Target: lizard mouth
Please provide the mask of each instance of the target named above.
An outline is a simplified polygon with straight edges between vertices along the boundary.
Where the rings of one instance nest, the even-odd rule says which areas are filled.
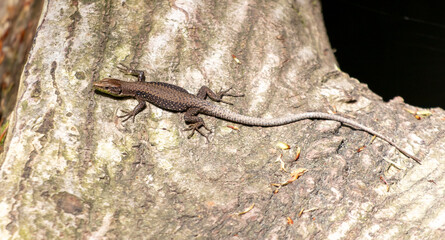
[[[116,79],[107,78],[103,79],[94,83],[93,84],[94,89],[100,92],[115,96],[121,96],[122,90],[122,88],[120,82]]]

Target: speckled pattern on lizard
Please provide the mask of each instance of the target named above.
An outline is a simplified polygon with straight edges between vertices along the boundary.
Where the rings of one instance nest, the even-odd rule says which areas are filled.
[[[132,69],[122,64],[118,69],[125,74],[139,77],[137,82],[129,82],[111,78],[106,78],[96,82],[93,85],[96,90],[113,96],[122,97],[133,97],[138,101],[138,105],[131,111],[120,117],[125,121],[132,117],[134,122],[134,117],[146,107],[146,101],[162,109],[175,112],[185,112],[184,119],[189,126],[186,130],[192,131],[188,138],[191,138],[196,130],[202,135],[207,138],[208,136],[202,132],[201,127],[211,132],[205,125],[203,119],[197,114],[203,114],[232,122],[250,126],[271,127],[284,125],[306,119],[321,119],[337,121],[359,130],[365,131],[382,139],[394,147],[406,156],[414,160],[420,164],[420,159],[404,150],[388,137],[370,128],[350,119],[337,115],[320,112],[308,112],[275,118],[261,118],[246,116],[216,105],[205,99],[208,97],[215,102],[222,102],[230,104],[222,99],[223,96],[241,97],[242,95],[231,94],[229,89],[215,93],[206,86],[201,87],[197,95],[190,94],[188,91],[178,86],[162,82],[146,82],[144,71]]]

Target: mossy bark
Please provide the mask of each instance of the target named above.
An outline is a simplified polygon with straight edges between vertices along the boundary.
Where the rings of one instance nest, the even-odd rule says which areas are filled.
[[[409,107],[398,97],[386,104],[364,85],[339,70],[324,29],[320,3],[315,1],[78,1],[50,0],[44,9],[33,47],[23,73],[16,107],[11,119],[5,151],[1,157],[1,195],[0,232],[2,237],[20,239],[72,238],[147,239],[234,238],[297,239],[412,238],[444,238],[444,164],[445,148],[443,110],[435,109],[432,116],[418,121],[404,109]],[[225,106],[243,114],[262,117],[272,117],[307,111],[335,111],[381,131],[424,160],[420,166],[380,139],[368,144],[372,136],[331,121],[304,121],[280,127],[262,128],[240,126],[238,131],[226,126],[234,124],[209,117],[203,118],[213,131],[208,144],[199,134],[188,140],[181,114],[171,113],[150,106],[136,117],[135,122],[121,122],[116,116],[136,105],[136,100],[112,98],[93,92],[92,82],[108,76],[133,81],[131,77],[122,75],[115,67],[120,62],[145,71],[148,80],[173,83],[195,93],[204,84],[216,90],[233,86],[235,92],[244,93],[247,97],[232,99],[234,106]],[[277,190],[270,184],[287,181],[291,175],[280,170],[280,155],[287,170],[306,168],[307,172],[297,180]],[[280,141],[291,145],[291,150],[281,150],[275,146]],[[294,162],[297,146],[301,149],[301,157]],[[245,214],[237,215],[254,203],[254,207]],[[395,162],[399,169],[383,159]],[[389,192],[382,179],[389,183]],[[357,152],[366,143],[366,149]]]

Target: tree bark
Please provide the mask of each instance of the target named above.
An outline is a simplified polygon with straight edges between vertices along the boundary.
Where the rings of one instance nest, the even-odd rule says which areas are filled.
[[[0,231],[2,238],[27,239],[77,238],[160,239],[220,238],[245,239],[388,239],[437,239],[445,237],[444,172],[445,139],[444,110],[434,108],[432,116],[418,120],[404,109],[417,110],[398,97],[387,103],[358,81],[339,70],[323,25],[320,2],[314,1],[49,1],[43,10],[34,45],[23,73],[15,111],[12,115],[5,150],[1,157],[1,199]],[[213,131],[209,144],[199,134],[188,140],[182,114],[170,113],[149,105],[134,121],[121,122],[116,116],[136,105],[136,100],[113,98],[93,92],[92,82],[108,76],[133,81],[115,68],[119,62],[146,71],[147,79],[175,84],[195,93],[204,84],[215,90],[233,86],[235,92],[246,94],[244,98],[228,99],[235,104],[223,106],[243,114],[261,117],[278,117],[306,111],[334,111],[380,131],[423,159],[421,166],[379,139],[369,143],[372,136],[331,121],[307,120],[281,127],[265,128],[241,126],[210,117],[203,118]],[[289,181],[291,172],[298,168],[308,169],[302,177],[278,189],[270,184]],[[278,141],[290,144],[290,151],[276,148]],[[288,172],[280,171],[280,155]],[[301,157],[295,162],[297,147],[301,148]],[[226,125],[240,127],[236,131]],[[356,151],[365,144],[363,152]]]

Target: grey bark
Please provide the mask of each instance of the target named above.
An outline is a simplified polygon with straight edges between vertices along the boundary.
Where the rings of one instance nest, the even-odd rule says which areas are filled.
[[[5,151],[1,156],[0,238],[25,239],[77,238],[82,239],[188,239],[192,238],[239,239],[439,239],[445,237],[444,170],[445,141],[444,110],[435,108],[431,117],[416,120],[405,108],[414,109],[398,97],[386,103],[363,84],[339,70],[324,29],[320,3],[312,1],[73,1],[47,1],[29,59],[23,73],[15,111],[12,115]],[[114,68],[120,62],[146,71],[148,79],[176,84],[194,93],[204,84],[215,90],[232,86],[247,97],[232,99],[234,106],[225,106],[246,115],[265,117],[280,116],[307,111],[336,111],[382,132],[424,160],[420,166],[379,139],[369,144],[371,136],[330,121],[304,121],[280,127],[268,128],[239,127],[239,132],[226,126],[234,124],[208,117],[204,120],[213,130],[210,144],[198,135],[189,140],[181,114],[169,113],[151,106],[136,117],[136,121],[123,123],[115,116],[136,106],[136,100],[112,98],[92,92],[92,82],[108,76],[132,80]],[[299,167],[309,169],[301,178],[272,193],[276,188],[269,184],[287,181],[291,175],[280,170],[280,163],[275,160],[281,155],[289,172]],[[281,150],[275,146],[280,141],[291,145],[291,150]],[[299,161],[294,161],[297,146],[302,149]],[[245,214],[237,215],[253,204],[253,208]],[[380,179],[381,175],[389,183],[389,189]],[[365,144],[366,148],[358,154],[357,149]],[[287,223],[287,217],[293,219],[293,224]],[[399,169],[384,159],[395,162]]]

